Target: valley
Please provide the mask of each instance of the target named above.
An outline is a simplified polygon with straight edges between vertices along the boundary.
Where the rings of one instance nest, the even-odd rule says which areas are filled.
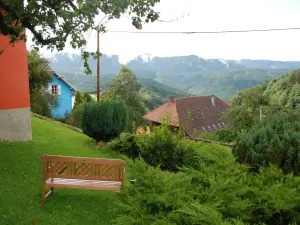
[[[235,93],[241,90],[263,82],[268,81],[294,70],[300,68],[300,62],[288,61],[252,60],[246,59],[240,60],[206,59],[193,55],[187,56],[161,57],[151,57],[147,56],[139,56],[124,65],[135,73],[140,83],[144,86],[144,91],[153,95],[157,94],[164,99],[172,95],[177,97],[191,95],[207,95],[214,94],[226,100]],[[51,67],[56,71],[62,75],[73,85],[79,90],[83,91],[92,92],[96,92],[96,76],[88,76],[84,75],[83,61],[80,55],[65,53],[57,53],[49,58]],[[105,84],[110,81],[119,71],[122,65],[119,61],[119,57],[115,55],[109,56],[104,54],[101,58],[101,89],[105,91]],[[93,74],[96,74],[96,61],[90,57],[89,61]]]

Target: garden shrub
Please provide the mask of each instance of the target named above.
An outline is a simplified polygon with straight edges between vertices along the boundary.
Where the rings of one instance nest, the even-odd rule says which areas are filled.
[[[109,142],[107,147],[114,151],[120,152],[120,153],[125,155],[129,157],[134,159],[138,157],[140,152],[137,145],[135,141],[135,136],[134,134],[126,133],[121,133],[120,137],[110,142]]]
[[[67,118],[66,122],[71,125],[79,128],[82,128],[82,121],[84,109],[84,104],[82,104],[80,105],[75,108],[73,108],[72,112],[68,118]]]
[[[162,126],[155,127],[153,131],[149,134],[141,134],[136,136],[136,142],[142,156],[146,163],[153,166],[160,166],[161,170],[178,171],[177,167],[183,165],[183,152],[179,146],[176,145],[179,139],[178,135],[172,133],[171,129],[166,125],[160,125]]]
[[[83,95],[80,91],[76,91],[75,100],[73,109],[75,109],[79,106],[83,104],[84,104],[84,100]]]
[[[109,140],[114,137],[119,136],[124,129],[127,124],[127,109],[124,103],[120,101],[108,99],[106,100],[102,100],[98,102],[90,102],[84,105],[84,111],[82,121],[82,128],[83,132],[97,141]]]
[[[84,92],[82,96],[83,97],[83,101],[87,103],[93,101],[93,97],[87,92]]]
[[[182,166],[197,168],[203,163],[204,158],[199,156],[199,151],[203,154],[208,151],[212,151],[224,158],[227,153],[228,156],[228,148],[217,145],[201,143],[202,142],[197,143],[193,141],[185,139],[181,133],[177,134],[172,132],[171,128],[166,125],[160,125],[162,126],[155,127],[150,134],[143,134],[135,135],[127,133],[122,133],[119,137],[108,144],[108,148],[126,155],[127,156],[135,159],[140,155],[146,163],[155,167],[159,166],[163,170],[174,171],[179,171]]]
[[[223,142],[229,143],[235,141],[237,137],[237,133],[230,129],[220,129],[216,131],[215,136],[215,140],[217,140]]]
[[[262,166],[267,166],[270,164],[274,164],[282,168],[284,172],[293,172],[296,174],[300,174],[300,142],[299,123],[292,118],[286,113],[274,116],[263,121],[255,126],[246,133],[240,134],[234,147],[233,150],[234,155],[238,158],[239,162],[250,164],[255,170]]]
[[[52,116],[52,109],[54,109],[58,107],[59,105],[57,97],[51,94],[42,92],[43,91],[35,91],[30,93],[30,101],[31,111],[35,113],[39,114],[43,116],[51,118]]]
[[[203,159],[202,169],[184,168],[182,172],[174,173],[166,171],[162,171],[158,168],[151,167],[141,160],[128,161],[127,165],[130,169],[132,178],[138,179],[135,185],[129,184],[125,185],[125,191],[119,194],[119,201],[115,202],[112,210],[115,216],[112,224],[182,224],[189,225],[202,224],[213,225],[244,224],[271,225],[300,224],[300,218],[299,214],[300,206],[300,178],[290,174],[286,175],[279,169],[275,166],[262,169],[255,175],[248,172],[248,168],[244,165],[238,164],[232,154],[225,153],[225,158],[222,158],[222,154],[216,155],[214,151],[210,152],[206,149],[205,154],[199,153]]]
[[[215,140],[216,136],[215,137],[216,132],[201,132],[197,135],[195,136],[202,139],[211,140]]]
[[[177,135],[173,134],[170,128],[166,125],[162,125],[155,128],[150,134],[142,134],[136,135],[125,133],[121,134],[119,138],[109,143],[109,147],[113,150],[124,154],[132,158],[136,158],[140,155],[150,165],[155,167],[158,166],[163,170],[178,171],[178,167],[183,166],[183,160],[185,153],[185,149],[182,149],[178,143],[181,138]]]

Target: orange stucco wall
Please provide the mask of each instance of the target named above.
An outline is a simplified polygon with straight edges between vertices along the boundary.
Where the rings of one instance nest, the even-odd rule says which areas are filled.
[[[10,39],[0,34],[0,50],[4,51],[2,55],[0,55],[0,110],[11,109],[23,108],[30,107],[29,87],[28,72],[28,62],[25,41],[16,42],[14,47],[8,43]]]

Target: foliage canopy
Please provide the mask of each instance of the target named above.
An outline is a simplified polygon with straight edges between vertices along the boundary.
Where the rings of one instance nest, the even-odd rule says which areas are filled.
[[[118,74],[114,77],[112,82],[107,84],[107,89],[104,94],[106,96],[103,98],[111,98],[119,100],[124,102],[128,109],[129,122],[128,125],[131,125],[132,122],[136,122],[137,124],[141,124],[143,120],[143,117],[146,113],[146,108],[144,104],[142,96],[140,91],[142,86],[138,81],[134,73],[129,69],[123,66]]]
[[[89,53],[85,51],[86,41],[85,33],[89,30],[94,29],[104,33],[107,30],[103,21],[107,21],[120,18],[122,14],[126,13],[130,14],[133,26],[139,29],[141,22],[153,22],[158,19],[159,14],[152,9],[160,0],[149,0],[145,1],[129,0],[53,0],[49,1],[37,0],[28,0],[25,5],[23,0],[2,0],[0,3],[0,9],[5,10],[0,15],[0,30],[1,34],[8,36],[13,44],[16,40],[25,39],[24,28],[28,29],[33,35],[33,40],[37,46],[48,46],[49,49],[56,49],[59,51],[64,49],[67,41],[70,42],[71,47],[81,49],[86,62]],[[98,16],[102,17],[101,21],[98,25],[95,21]],[[90,68],[86,67],[88,73],[91,73]],[[99,56],[100,52],[93,56]]]
[[[53,78],[51,73],[49,73],[48,68],[48,61],[42,57],[41,57],[39,53],[35,48],[28,52],[28,63],[29,81],[30,97],[31,107],[31,111],[44,116],[51,117],[53,108],[57,108],[59,105],[57,97],[48,93],[42,91],[42,88],[48,87],[48,83],[52,81]]]

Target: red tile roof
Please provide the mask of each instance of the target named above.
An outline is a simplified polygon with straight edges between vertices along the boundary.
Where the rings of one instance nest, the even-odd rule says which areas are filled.
[[[163,117],[170,117],[170,125],[175,126],[183,126],[187,125],[187,132],[192,136],[195,130],[198,132],[205,131],[211,131],[215,130],[219,128],[223,128],[227,126],[226,120],[221,119],[222,113],[227,110],[230,106],[218,97],[214,96],[194,96],[196,97],[177,98],[173,98],[169,101],[145,115],[144,118],[154,122],[161,123]],[[213,102],[213,97],[214,99],[214,105]],[[190,112],[190,117],[188,116]]]

